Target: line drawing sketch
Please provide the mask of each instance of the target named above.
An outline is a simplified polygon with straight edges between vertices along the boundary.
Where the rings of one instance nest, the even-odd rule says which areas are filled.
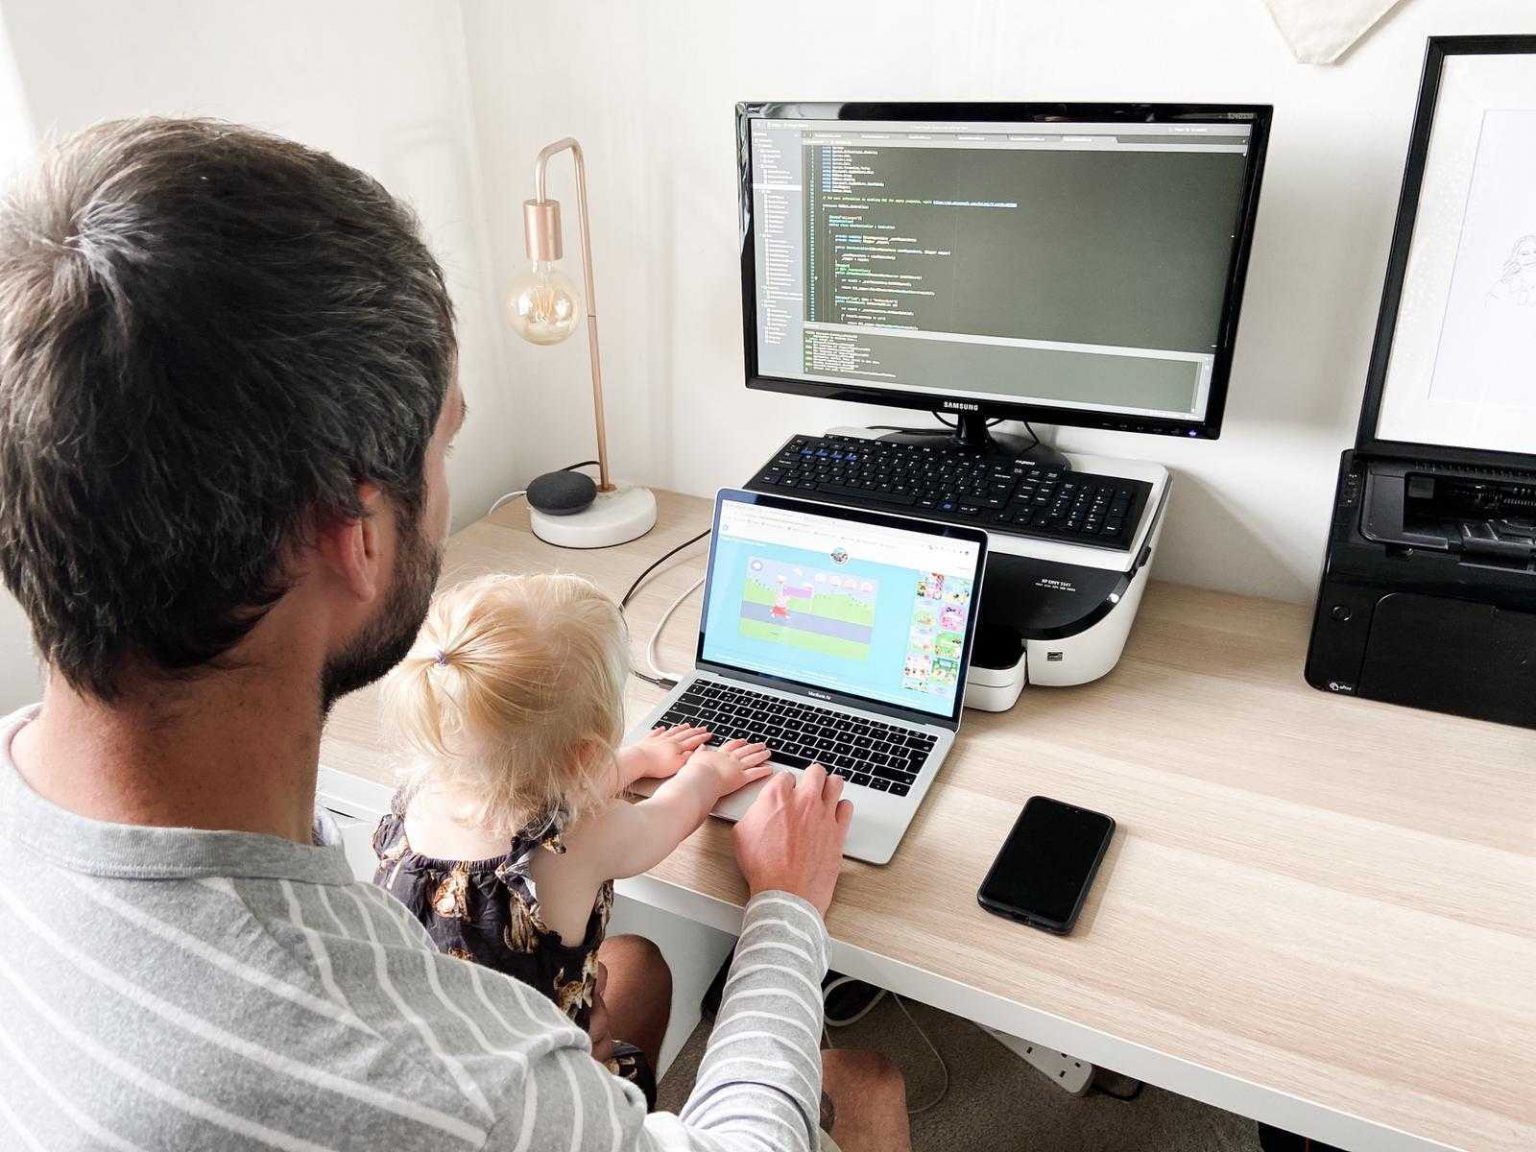
[[[1489,299],[1511,302],[1526,307],[1536,306],[1536,233],[1530,233],[1521,237],[1515,242],[1513,250],[1503,267],[1501,277],[1488,292]]]

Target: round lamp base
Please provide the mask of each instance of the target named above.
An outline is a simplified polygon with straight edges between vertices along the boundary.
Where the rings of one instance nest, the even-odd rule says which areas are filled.
[[[537,537],[555,546],[576,549],[592,549],[619,545],[643,536],[654,526],[657,516],[656,498],[649,489],[620,485],[610,492],[599,492],[591,505],[580,512],[568,515],[551,515],[530,509],[531,528]]]

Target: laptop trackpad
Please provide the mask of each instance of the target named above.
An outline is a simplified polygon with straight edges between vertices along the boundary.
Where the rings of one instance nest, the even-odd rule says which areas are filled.
[[[735,822],[741,818],[766,785],[768,778],[765,777],[721,799],[712,810],[712,814]],[[636,782],[630,790],[633,794],[643,797],[652,795],[664,781],[651,778]],[[797,775],[797,770],[781,765],[773,764],[774,772],[788,772]]]
[[[712,814],[733,821],[740,820],[766,785],[769,778],[765,777],[721,799],[712,810]],[[780,765],[772,765],[775,772],[794,772],[794,770]]]

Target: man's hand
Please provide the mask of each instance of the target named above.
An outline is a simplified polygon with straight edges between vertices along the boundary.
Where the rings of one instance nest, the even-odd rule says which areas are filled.
[[[722,797],[771,774],[772,770],[769,764],[771,753],[766,743],[752,743],[737,738],[717,748],[704,748],[695,752],[690,759],[688,771],[706,773],[717,789],[717,796]]]
[[[791,773],[779,773],[771,779],[733,831],[738,862],[752,894],[769,891],[784,891],[805,898],[825,916],[838,879],[842,851],[853,809],[851,802],[841,799],[844,783],[841,777],[828,775],[820,764],[811,764],[797,781]]]
[[[641,740],[620,750],[617,755],[621,789],[643,778],[667,778],[676,774],[694,751],[704,745],[711,737],[710,731],[705,727],[679,725],[669,728],[657,727]]]

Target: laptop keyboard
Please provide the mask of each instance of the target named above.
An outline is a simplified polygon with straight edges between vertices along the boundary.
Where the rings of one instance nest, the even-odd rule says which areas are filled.
[[[659,720],[663,725],[690,724],[710,727],[714,746],[736,738],[768,743],[774,762],[803,769],[815,761],[852,784],[899,796],[907,795],[937,742],[932,734],[902,725],[843,713],[726,684],[696,680]]]

